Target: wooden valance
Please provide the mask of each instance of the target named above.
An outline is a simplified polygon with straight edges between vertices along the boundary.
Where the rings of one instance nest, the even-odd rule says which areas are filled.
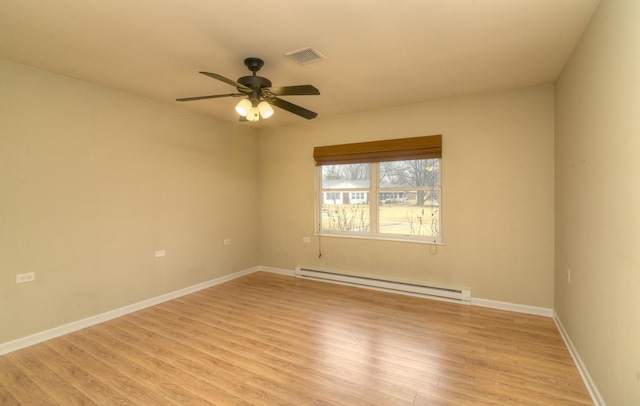
[[[356,143],[315,147],[313,155],[317,166],[328,165],[383,162],[401,160],[442,158],[442,135],[428,136]]]

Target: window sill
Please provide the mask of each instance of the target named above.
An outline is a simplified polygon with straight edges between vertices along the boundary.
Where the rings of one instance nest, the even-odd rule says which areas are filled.
[[[443,246],[446,245],[441,241],[437,241],[421,239],[406,237],[404,238],[401,236],[396,237],[379,235],[377,236],[366,235],[368,236],[345,233],[316,233],[312,234],[317,237],[324,238],[326,237],[331,238],[337,238],[358,239],[378,241],[386,241],[395,242],[412,243]]]

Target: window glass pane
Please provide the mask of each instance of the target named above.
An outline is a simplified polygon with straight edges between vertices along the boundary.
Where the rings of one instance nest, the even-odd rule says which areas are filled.
[[[420,160],[406,160],[380,163],[380,183],[378,221],[378,229],[380,234],[398,234],[416,236],[440,236],[440,193],[439,189],[440,183],[440,159],[422,159]],[[409,189],[414,186],[417,189]]]
[[[369,232],[370,226],[370,164],[359,164],[329,165],[322,166],[321,217],[322,229],[332,231]]]
[[[363,164],[328,165],[320,167],[322,168],[322,189],[346,189],[361,188],[368,189],[370,186],[370,164]]]
[[[386,162],[380,163],[380,188],[386,188],[411,187],[438,187],[440,182],[440,159],[422,159],[420,160],[409,160]]]
[[[369,216],[369,212],[370,208],[368,202],[360,202],[368,198],[368,192],[341,192],[339,197],[334,201],[323,200],[321,217],[323,230],[338,231],[369,232],[370,225]],[[365,196],[354,199],[349,195],[363,193]]]
[[[380,192],[380,202],[378,214],[378,223],[379,233],[384,234],[397,234],[417,236],[440,236],[439,191],[411,190],[404,191]],[[417,203],[422,200],[421,204]]]

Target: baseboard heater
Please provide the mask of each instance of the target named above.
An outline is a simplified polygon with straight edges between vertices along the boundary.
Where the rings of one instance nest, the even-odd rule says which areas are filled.
[[[295,267],[295,276],[301,278],[334,283],[389,292],[429,298],[467,304],[471,303],[471,291],[466,289],[448,288],[415,283],[404,282],[339,273],[332,271],[319,270],[300,267]]]

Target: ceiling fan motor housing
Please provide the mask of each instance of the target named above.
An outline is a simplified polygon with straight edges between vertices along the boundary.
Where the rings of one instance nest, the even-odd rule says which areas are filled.
[[[264,87],[271,87],[272,85],[271,81],[266,78],[258,76],[245,76],[238,79],[237,82],[249,88],[258,90]]]
[[[253,90],[249,96],[250,99],[254,102],[260,99],[261,92],[259,91],[263,88],[267,88],[272,86],[271,81],[266,78],[256,75],[256,72],[259,71],[264,64],[264,60],[255,57],[245,58],[244,64],[253,72],[253,76],[245,76],[238,79],[237,82]],[[240,92],[243,89],[237,88]]]

